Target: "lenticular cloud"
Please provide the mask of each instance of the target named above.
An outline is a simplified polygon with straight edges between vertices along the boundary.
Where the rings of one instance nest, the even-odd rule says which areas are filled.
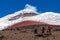
[[[37,8],[28,4],[26,4],[25,7],[25,9],[29,9],[35,11],[37,11]]]
[[[8,28],[10,26],[14,25],[15,24],[19,23],[19,22],[22,22],[27,20],[33,20],[33,21],[44,22],[52,25],[60,25],[60,14],[59,13],[55,13],[55,12],[45,12],[45,13],[41,13],[40,15],[39,12],[37,12],[37,8],[28,4],[26,4],[24,9],[13,13],[13,14],[10,14],[4,17],[0,18],[0,30],[2,30]],[[32,13],[34,16],[30,15]],[[24,15],[27,15],[27,16],[23,17]],[[37,14],[36,16],[35,14]],[[30,16],[28,16],[29,14]],[[27,14],[28,13],[28,15]]]

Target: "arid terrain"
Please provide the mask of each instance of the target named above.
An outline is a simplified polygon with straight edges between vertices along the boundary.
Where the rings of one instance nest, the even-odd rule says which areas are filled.
[[[18,29],[10,30],[6,30],[0,31],[0,40],[60,40],[60,31],[52,31],[52,35],[48,35],[44,37],[42,36],[36,36],[34,33],[34,28],[24,28],[26,29],[22,28],[24,29]],[[38,30],[38,34],[41,34],[41,27],[39,27]],[[35,26],[35,28],[36,28],[36,27]],[[39,29],[40,29],[40,30],[39,31]],[[46,32],[45,33],[46,35]]]

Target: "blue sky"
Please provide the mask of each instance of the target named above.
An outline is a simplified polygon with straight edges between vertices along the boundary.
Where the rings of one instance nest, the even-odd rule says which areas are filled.
[[[37,7],[39,13],[40,12],[55,12],[60,13],[60,0],[0,0],[0,18],[12,13],[13,13],[22,9],[24,9],[24,6],[27,4],[29,4]]]

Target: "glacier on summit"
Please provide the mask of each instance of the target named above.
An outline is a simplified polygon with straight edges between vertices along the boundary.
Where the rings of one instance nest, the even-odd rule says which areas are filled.
[[[52,25],[60,25],[60,14],[58,13],[53,12],[49,12],[41,13],[41,15],[38,11],[37,13],[37,8],[28,4],[26,4],[25,7],[25,9],[18,11],[14,13],[1,18],[0,19],[0,30],[6,29],[6,28],[10,26],[18,23],[26,20],[31,20],[35,21],[48,23]]]

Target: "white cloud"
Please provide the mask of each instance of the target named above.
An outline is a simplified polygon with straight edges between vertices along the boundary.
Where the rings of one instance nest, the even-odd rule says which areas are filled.
[[[30,9],[34,11],[37,11],[37,8],[31,5],[27,4],[25,5],[25,9]]]

